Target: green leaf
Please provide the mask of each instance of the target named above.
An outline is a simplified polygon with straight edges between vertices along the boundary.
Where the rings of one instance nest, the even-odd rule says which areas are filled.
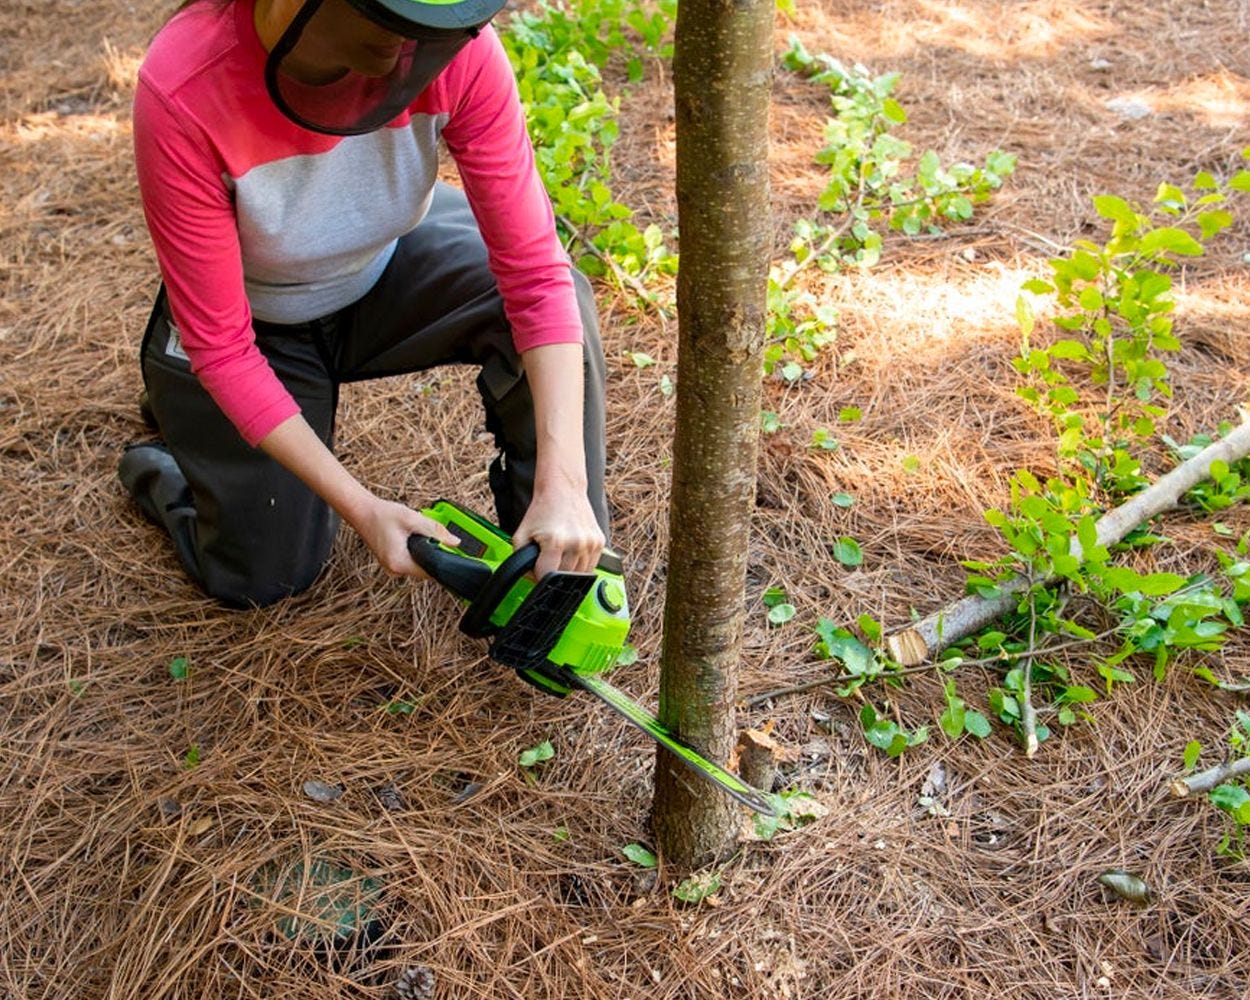
[[[904,470],[909,473],[916,473],[921,467],[921,463],[918,456],[912,454],[904,457],[901,464]]]
[[[773,625],[781,625],[793,619],[796,613],[796,609],[792,604],[786,603],[781,603],[770,608],[768,612],[768,621]]]
[[[840,410],[838,418],[840,422],[854,422],[862,419],[862,411],[860,407],[851,406],[853,407],[845,407]]]
[[[554,747],[550,741],[543,742],[521,753],[518,758],[520,766],[527,768],[532,767],[539,763],[553,758],[555,754]]]
[[[1186,231],[1173,227],[1161,227],[1145,234],[1140,241],[1139,250],[1144,254],[1157,252],[1172,253],[1184,256],[1200,256],[1204,252],[1202,246]]]
[[[1093,313],[1102,310],[1104,303],[1103,296],[1097,287],[1091,285],[1082,289],[1078,298],[1079,304],[1086,312]]]
[[[1183,191],[1174,185],[1164,182],[1159,185],[1155,198],[1156,204],[1178,210],[1186,207],[1187,200]]]
[[[822,619],[816,629],[821,638],[825,654],[828,658],[840,660],[846,668],[847,672],[859,676],[868,673],[875,664],[875,656],[870,648],[844,630],[834,629],[829,619]]]
[[[1092,200],[1095,208],[1100,216],[1115,221],[1122,221],[1132,225],[1136,225],[1136,214],[1130,206],[1121,198],[1111,195],[1095,195]]]
[[[173,659],[169,665],[169,674],[174,681],[179,682],[186,680],[189,674],[189,662],[187,658],[182,655]]]
[[[1216,210],[1199,214],[1197,218],[1204,239],[1210,239],[1232,224],[1234,220],[1232,213],[1225,210]]]
[[[954,699],[940,716],[939,723],[942,730],[951,740],[956,739],[963,733],[966,723],[966,711],[961,699]]]
[[[627,643],[623,647],[621,651],[614,662],[613,666],[630,666],[637,662],[639,654],[635,646]]]
[[[980,739],[986,739],[991,734],[991,724],[983,714],[973,709],[965,709],[964,727],[967,732]]]
[[[845,492],[839,492],[833,494],[830,498],[831,502],[836,506],[842,508],[848,508],[852,506],[854,502],[854,498],[849,494]]]
[[[903,107],[895,100],[891,98],[887,98],[882,102],[881,111],[884,117],[895,124],[902,124],[907,122],[907,115]]]
[[[910,745],[906,734],[901,731],[895,731],[889,742],[884,748],[886,755],[891,759],[899,757]]]
[[[771,608],[786,602],[787,598],[786,592],[782,587],[770,586],[764,592],[762,596],[762,602],[766,607]]]
[[[655,360],[648,354],[641,352],[627,352],[630,359],[638,369],[644,369],[652,366],[656,364]]]
[[[1137,582],[1137,590],[1145,596],[1159,596],[1172,593],[1186,584],[1186,578],[1172,573],[1153,573],[1141,577]]]
[[[558,842],[564,842],[569,840],[570,836],[570,832],[566,825],[555,828],[553,832],[553,838]]]
[[[862,549],[856,540],[848,536],[844,536],[834,544],[832,554],[842,565],[853,568],[861,565],[863,561]]]
[[[778,416],[774,411],[761,411],[761,431],[766,434],[771,434],[777,432],[783,425]]]
[[[840,447],[840,443],[826,428],[818,428],[813,431],[809,447],[816,448],[827,451],[837,451]]]
[[[1225,783],[1218,786],[1209,793],[1209,800],[1219,808],[1228,813],[1237,815],[1246,805],[1250,804],[1250,793],[1243,786],[1229,783]]]
[[[1183,759],[1184,768],[1188,770],[1192,769],[1195,765],[1201,753],[1201,742],[1195,739],[1188,742],[1184,750]]]
[[[722,885],[721,876],[717,873],[704,876],[692,876],[684,880],[672,890],[672,895],[679,900],[690,903],[699,903],[718,892]]]
[[[869,615],[865,613],[858,616],[857,620],[857,624],[861,631],[869,641],[876,643],[880,642],[883,632],[881,624]]]
[[[195,768],[200,763],[201,757],[201,752],[198,745],[192,745],[186,752],[183,759],[183,764],[184,768],[189,769]]]
[[[1097,547],[1097,530],[1096,523],[1093,517],[1085,514],[1078,523],[1077,536],[1083,552],[1088,557]]]
[[[758,813],[751,815],[755,835],[762,841],[769,841],[782,829],[783,825],[789,825],[785,816],[781,814],[779,809],[779,814],[775,816],[766,816]],[[775,809],[780,796],[771,796]]]
[[[1025,337],[1029,337],[1035,328],[1035,313],[1031,303],[1023,294],[1016,298],[1015,309],[1015,315],[1017,323]]]
[[[658,861],[654,853],[636,843],[631,843],[621,849],[625,857],[632,862],[644,868],[652,869],[657,867]]]

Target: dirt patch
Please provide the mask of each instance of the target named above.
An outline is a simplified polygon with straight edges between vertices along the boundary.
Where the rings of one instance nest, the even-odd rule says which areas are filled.
[[[824,690],[778,699],[742,714],[799,751],[785,776],[821,799],[830,815],[769,845],[749,844],[723,868],[718,905],[684,906],[670,896],[673,872],[650,876],[623,860],[621,846],[647,838],[652,747],[585,699],[549,700],[506,677],[455,629],[456,611],[445,594],[385,578],[345,533],[324,576],[309,593],[263,612],[223,612],[185,582],[163,540],[128,503],[114,477],[120,446],[139,437],[137,348],[156,280],[130,162],[129,104],[142,47],[172,3],[0,1],[0,465],[6,519],[0,533],[0,759],[0,996],[18,998],[389,997],[405,969],[431,969],[439,998],[550,998],[1242,996],[1250,969],[1250,872],[1213,854],[1223,826],[1212,809],[1164,802],[1163,788],[1190,737],[1216,747],[1236,704],[1176,670],[1163,682],[1131,685],[1029,762],[1000,732],[984,743],[932,741],[891,762],[865,746],[849,706]],[[1245,2],[826,0],[777,25],[815,50],[901,73],[908,139],[945,157],[975,158],[998,146],[1019,154],[1019,172],[966,233],[912,244],[892,239],[880,268],[813,286],[841,312],[836,352],[800,390],[770,384],[768,404],[788,426],[764,442],[749,599],[782,584],[799,610],[790,626],[768,630],[762,610],[748,618],[744,695],[817,677],[810,625],[869,614],[895,625],[960,593],[959,559],[996,551],[980,510],[1005,499],[1011,470],[1051,463],[1050,429],[1012,395],[1014,290],[1057,246],[1099,230],[1088,196],[1104,191],[1148,201],[1158,183],[1234,166],[1250,120],[1250,9]],[[609,492],[633,598],[639,663],[615,679],[639,699],[655,701],[662,612],[672,403],[657,382],[675,371],[676,329],[602,292],[611,395]],[[348,388],[340,416],[342,459],[382,491],[418,505],[444,494],[487,510],[486,440],[467,373],[448,372]],[[1249,357],[1245,222],[1184,274],[1172,436],[1211,429],[1245,397]],[[259,874],[318,860],[350,870],[373,921],[356,961],[335,961],[276,930],[291,908]],[[617,165],[622,200],[672,225],[670,81],[653,71],[640,99],[627,102]],[[773,127],[779,247],[824,185],[811,156],[819,144],[826,93],[779,74]],[[1138,872],[1156,893],[1144,909],[1110,897],[1095,879],[1109,867]],[[921,678],[895,698],[904,719],[933,722],[943,703],[937,681]],[[1172,518],[1164,560],[1197,567],[1210,532]],[[817,454],[806,443],[852,404],[865,416],[841,430],[842,450]],[[866,561],[853,573],[818,555],[841,534],[861,540]],[[516,754],[547,738],[558,752],[528,784]],[[941,766],[940,810],[917,802]],[[331,802],[308,797],[307,780],[343,789]],[[1107,105],[1118,98],[1149,110],[1135,119]],[[641,349],[660,363],[641,371],[624,354]],[[855,493],[850,511],[827,502],[837,489]],[[1222,516],[1240,535],[1250,516],[1239,509]],[[1248,644],[1235,637],[1227,660],[1245,664]],[[968,675],[960,689],[977,702],[985,685]],[[190,663],[186,680],[170,677],[175,657]]]

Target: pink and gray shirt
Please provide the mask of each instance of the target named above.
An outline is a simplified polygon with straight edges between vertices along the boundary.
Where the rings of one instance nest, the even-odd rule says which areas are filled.
[[[344,138],[315,134],[290,122],[275,108],[264,86],[265,51],[253,27],[254,0],[234,0],[229,5],[196,4],[175,16],[155,38],[140,72],[134,110],[136,160],[145,213],[181,342],[196,375],[246,440],[254,445],[299,409],[256,346],[251,320],[294,324],[328,314],[362,297],[386,268],[399,237],[414,229],[428,210],[437,169],[437,140],[446,141],[485,241],[518,352],[549,343],[579,342],[582,336],[568,260],[555,232],[552,209],[538,176],[510,66],[494,31],[485,28],[396,121],[374,133]]]

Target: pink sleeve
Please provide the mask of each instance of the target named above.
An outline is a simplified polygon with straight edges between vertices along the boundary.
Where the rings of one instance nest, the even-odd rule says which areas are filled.
[[[494,31],[487,27],[448,68],[439,81],[450,97],[450,118],[442,133],[460,173],[463,186],[488,249],[491,270],[499,287],[518,351],[550,343],[581,342],[582,332],[568,256],[558,240],[552,206],[538,174],[510,64]]]
[[[240,249],[233,204],[222,180],[223,166],[203,143],[192,137],[174,112],[141,77],[134,105],[134,136],[137,171],[146,219],[168,295],[171,312],[193,372],[248,443],[254,446],[281,422],[300,410],[256,346],[251,314],[244,289]]]

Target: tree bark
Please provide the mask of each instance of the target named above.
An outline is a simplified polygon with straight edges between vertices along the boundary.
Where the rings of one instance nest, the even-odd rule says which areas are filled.
[[[768,168],[768,114],[772,73],[773,0],[681,0],[677,17],[674,65],[677,143],[677,192],[681,252],[677,289],[679,336],[676,427],[659,716],[665,724],[710,759],[724,764],[735,746],[734,710],[743,618],[749,520],[754,506],[768,267],[772,246]],[[679,866],[693,866],[728,853],[738,829],[738,809],[730,799],[659,750],[652,824],[662,855]]]
[[[1121,540],[1132,530],[1152,517],[1176,506],[1181,496],[1209,476],[1212,463],[1219,460],[1232,464],[1250,454],[1250,422],[1249,418],[1223,439],[1212,444],[1159,479],[1156,483],[1105,515],[1097,523],[1098,546],[1108,546]],[[912,626],[887,638],[887,649],[896,661],[906,666],[919,664],[949,646],[980,630],[1017,606],[1017,594],[1028,587],[1028,580],[1015,578],[1000,586],[1001,595],[995,599],[971,595],[949,605]],[[1072,552],[1080,558],[1080,545],[1073,539]]]

